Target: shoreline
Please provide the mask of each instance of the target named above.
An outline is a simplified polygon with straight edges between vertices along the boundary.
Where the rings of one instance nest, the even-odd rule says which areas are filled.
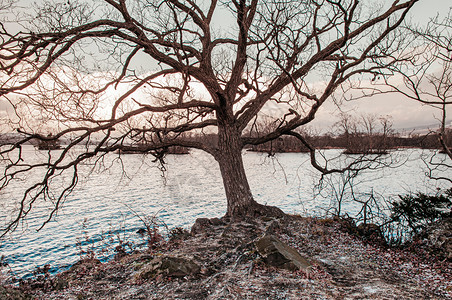
[[[25,297],[36,299],[213,299],[221,298],[236,299],[313,299],[317,298],[330,299],[421,299],[425,298],[446,299],[452,296],[452,262],[437,260],[401,249],[390,248],[363,241],[355,236],[343,231],[340,222],[328,219],[305,218],[291,216],[283,219],[259,219],[229,224],[222,221],[206,222],[190,234],[181,230],[168,241],[159,241],[147,250],[129,254],[119,252],[114,260],[102,263],[93,258],[80,261],[69,269],[53,276],[43,276],[21,283],[19,288],[8,287],[11,292],[16,292]],[[290,270],[269,265],[255,247],[257,240],[265,234],[271,234],[297,251],[312,264],[309,270]],[[176,257],[198,266],[199,270],[187,274],[145,273],[155,260],[164,257]],[[11,299],[27,299],[18,297]]]

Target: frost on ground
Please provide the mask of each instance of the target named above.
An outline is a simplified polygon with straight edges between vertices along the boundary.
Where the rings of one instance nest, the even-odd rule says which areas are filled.
[[[94,260],[81,261],[69,270],[49,279],[31,281],[22,285],[22,291],[35,299],[450,299],[452,295],[452,263],[414,254],[407,251],[397,250],[364,243],[356,237],[339,230],[339,224],[333,221],[294,217],[288,217],[282,220],[255,220],[247,222],[227,224],[220,221],[204,224],[195,235],[174,239],[155,249],[127,255],[104,264]],[[310,260],[313,266],[306,272],[299,270],[291,271],[267,265],[256,250],[255,241],[267,232],[272,234]],[[155,265],[163,266],[165,257],[176,257],[182,266],[174,273],[156,271]]]

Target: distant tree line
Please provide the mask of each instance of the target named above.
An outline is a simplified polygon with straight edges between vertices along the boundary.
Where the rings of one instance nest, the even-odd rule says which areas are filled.
[[[311,134],[307,132],[299,132],[304,136],[306,140],[313,148],[320,149],[336,148],[345,149],[345,153],[350,154],[385,154],[389,149],[406,148],[441,149],[441,144],[438,136],[438,132],[432,131],[425,134],[409,134],[404,136],[400,133],[394,131],[392,121],[389,116],[379,116],[371,114],[366,114],[358,116],[353,116],[349,114],[342,114],[341,118],[333,127],[330,133],[321,135],[317,134]],[[259,145],[255,145],[248,148],[249,150],[259,152],[277,153],[288,152],[309,152],[309,149],[296,138],[291,136],[282,136],[275,140]],[[445,129],[444,141],[452,141],[452,129]]]
[[[301,133],[309,144],[317,149],[328,149],[333,148],[344,149],[347,154],[381,154],[391,149],[406,148],[441,149],[441,144],[438,138],[438,134],[434,131],[424,134],[409,134],[404,136],[400,133],[391,130],[385,131],[369,132],[361,131],[357,126],[353,129],[335,133],[329,133],[320,135],[305,132]],[[309,149],[296,138],[292,136],[282,136],[277,139],[258,145],[253,145],[245,148],[250,151],[272,153],[296,153],[309,152]],[[191,138],[201,140],[206,143],[214,144],[216,141],[216,135],[212,134],[199,134],[193,133]],[[20,140],[21,136],[9,134],[0,134],[0,145],[14,142],[14,140]],[[188,148],[181,147],[168,148],[167,154],[188,154]],[[445,141],[452,141],[452,129],[445,129]],[[131,144],[137,147],[136,151],[131,150],[123,153],[146,152],[140,150],[141,143],[134,143],[132,140]],[[38,147],[39,143],[31,141],[32,144]],[[64,140],[61,144],[65,144]]]
[[[396,133],[390,136],[384,136],[380,134],[369,135],[362,133],[347,135],[343,134],[336,136],[329,134],[314,136],[306,136],[307,141],[317,149],[326,149],[335,148],[344,149],[347,154],[380,154],[391,149],[404,148],[441,149],[437,136],[431,133],[425,134],[415,134],[403,137]],[[251,151],[274,153],[299,152],[306,152],[310,151],[295,138],[290,136],[285,136],[261,145],[254,146],[247,148]],[[452,130],[447,130],[449,139],[452,139]]]

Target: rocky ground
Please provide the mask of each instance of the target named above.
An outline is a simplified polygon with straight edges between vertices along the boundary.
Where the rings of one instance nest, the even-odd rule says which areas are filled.
[[[281,219],[263,219],[231,224],[227,224],[218,219],[197,221],[190,234],[181,231],[168,242],[148,251],[124,255],[107,263],[101,263],[93,258],[80,262],[67,271],[52,277],[43,277],[23,283],[19,289],[0,287],[0,298],[9,299],[450,299],[452,295],[452,265],[450,260],[440,260],[408,251],[392,249],[363,241],[357,237],[341,230],[341,223],[332,220],[292,217]]]

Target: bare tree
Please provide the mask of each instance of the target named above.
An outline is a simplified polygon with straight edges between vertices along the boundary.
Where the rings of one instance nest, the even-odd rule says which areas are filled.
[[[323,104],[346,83],[355,85],[397,62],[398,45],[392,42],[398,29],[417,0],[396,0],[376,6],[374,1],[342,0],[269,1],[247,0],[220,1],[170,0],[106,0],[93,2],[45,0],[21,25],[21,29],[15,31],[2,23],[0,47],[1,96],[15,111],[10,125],[23,134],[24,139],[1,147],[2,169],[0,187],[4,188],[21,173],[44,169],[43,179],[27,189],[20,202],[18,212],[4,231],[12,230],[28,213],[38,199],[50,197],[49,184],[52,178],[62,173],[72,172],[72,179],[64,190],[54,197],[54,206],[50,218],[77,182],[77,165],[91,158],[100,158],[107,153],[119,150],[134,150],[139,142],[141,151],[152,153],[160,160],[169,146],[182,146],[200,149],[212,155],[219,164],[227,200],[226,216],[235,219],[266,214],[281,215],[281,210],[258,204],[253,198],[244,169],[241,153],[244,146],[261,144],[286,135],[296,136],[304,145],[307,141],[294,130],[311,122]],[[61,152],[38,163],[29,163],[20,148],[25,142],[36,140],[64,139],[68,141]],[[264,118],[271,117],[276,120],[271,131],[256,136],[252,126]],[[309,145],[314,166],[323,173],[340,172],[320,165],[315,159],[315,150]],[[216,136],[205,140],[192,137],[204,133]],[[85,145],[81,153],[73,154],[77,145]],[[313,88],[309,81],[321,82]]]
[[[448,120],[447,115],[452,102],[452,9],[444,19],[440,19],[438,16],[430,21],[425,27],[421,27],[412,25],[407,27],[410,33],[410,38],[405,41],[411,43],[411,59],[407,60],[402,60],[388,68],[394,76],[383,76],[385,85],[391,87],[390,93],[395,91],[411,99],[435,108],[440,112],[438,117],[439,129],[429,133],[438,137],[438,144],[435,146],[441,149],[445,156],[441,157],[437,156],[429,157],[427,163],[430,177],[451,182],[450,178],[442,176],[442,170],[452,167],[451,162],[452,158],[450,134],[450,124],[447,124]],[[402,84],[393,78],[401,78],[403,82]],[[441,175],[434,175],[439,172]]]
[[[342,144],[346,147],[345,154],[386,154],[390,146],[388,141],[388,137],[392,136],[393,132],[392,127],[392,122],[390,116],[378,116],[374,114],[343,113],[340,114],[340,119],[334,126],[338,128],[339,134],[338,140],[343,140]]]

